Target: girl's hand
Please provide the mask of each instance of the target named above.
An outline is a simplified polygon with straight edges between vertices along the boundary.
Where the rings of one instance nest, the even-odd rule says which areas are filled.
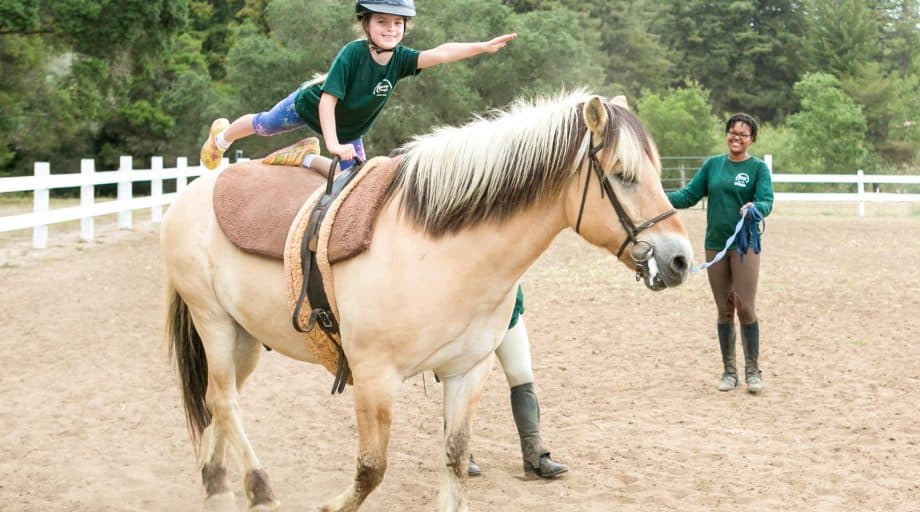
[[[346,161],[353,160],[356,156],[356,152],[353,144],[337,144],[327,147],[330,153],[339,157],[341,161]]]
[[[496,37],[491,40],[484,43],[484,51],[490,53],[495,53],[505,46],[509,42],[517,37],[517,33],[511,33]]]
[[[742,206],[740,210],[740,213],[743,217],[746,213],[746,209],[753,207],[753,203],[752,202],[748,202]]]

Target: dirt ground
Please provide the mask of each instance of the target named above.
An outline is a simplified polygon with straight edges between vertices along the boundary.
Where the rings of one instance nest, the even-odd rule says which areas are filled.
[[[648,511],[716,510],[911,511],[920,509],[920,413],[917,408],[920,383],[920,353],[912,342],[920,331],[920,216],[914,207],[892,216],[869,209],[867,218],[856,217],[855,204],[841,209],[782,205],[767,219],[758,309],[762,334],[761,363],[767,388],[761,396],[716,390],[720,367],[712,301],[705,275],[695,274],[682,288],[650,293],[610,256],[566,231],[528,273],[524,286],[545,438],[556,459],[570,464],[572,471],[553,482],[524,480],[504,375],[493,369],[474,427],[473,450],[485,473],[470,483],[471,510]],[[140,220],[132,231],[99,230],[98,241],[85,245],[53,232],[49,250],[30,251],[28,236],[0,239],[0,509],[12,511],[183,511],[203,509],[199,473],[185,427],[175,375],[162,340],[161,274],[155,226]],[[347,487],[353,474],[356,443],[351,394],[329,397],[331,378],[324,370],[269,352],[244,390],[241,401],[249,436],[269,473],[283,510],[312,510]],[[408,381],[395,408],[388,473],[362,510],[415,511],[436,509],[442,395],[429,376],[427,396],[420,376]],[[704,212],[682,211],[700,258]],[[240,475],[233,470],[232,481],[241,490]],[[239,489],[236,503],[246,503]]]

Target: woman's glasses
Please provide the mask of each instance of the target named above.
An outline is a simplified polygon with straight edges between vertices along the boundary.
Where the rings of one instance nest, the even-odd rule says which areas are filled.
[[[740,133],[732,131],[728,131],[726,134],[728,138],[737,138],[742,140],[746,140],[750,138],[752,134],[746,133]]]

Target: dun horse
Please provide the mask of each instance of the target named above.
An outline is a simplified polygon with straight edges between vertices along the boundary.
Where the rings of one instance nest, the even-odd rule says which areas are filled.
[[[357,470],[352,484],[322,508],[329,511],[355,511],[385,476],[392,404],[404,381],[423,371],[433,371],[443,383],[444,444],[439,504],[441,510],[467,510],[467,465],[472,414],[510,318],[519,279],[564,228],[573,228],[592,245],[607,249],[655,291],[684,282],[694,261],[687,233],[662,191],[658,150],[637,117],[619,100],[610,101],[578,91],[532,101],[521,101],[461,127],[444,127],[408,143],[379,215],[369,250],[332,267],[343,347],[353,375],[353,392],[358,432]],[[228,241],[217,224],[211,203],[215,173],[194,180],[170,208],[162,224],[161,243],[167,276],[169,337],[176,357],[190,430],[200,443],[201,473],[208,498],[231,495],[226,476],[226,447],[231,447],[240,461],[252,510],[273,510],[279,506],[263,466],[246,437],[241,417],[240,387],[255,368],[265,345],[290,357],[310,363],[316,360],[292,326],[281,262],[243,252]]]

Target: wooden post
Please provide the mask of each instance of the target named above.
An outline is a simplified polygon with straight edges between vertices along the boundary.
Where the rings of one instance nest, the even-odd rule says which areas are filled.
[[[50,163],[46,162],[36,162],[34,166],[34,175],[37,180],[33,193],[33,212],[40,224],[33,226],[33,242],[32,247],[35,249],[43,249],[47,247],[48,239],[48,231],[47,218],[50,206],[49,182],[50,174]]]
[[[131,156],[121,156],[117,181],[117,200],[119,204],[118,219],[118,229],[130,229],[132,225],[132,210],[128,204],[132,197],[133,193],[132,191],[133,185],[130,179],[130,172],[133,166],[133,160]]]
[[[94,192],[95,186],[93,182],[95,171],[94,159],[81,159],[81,178],[82,184],[80,188],[80,201],[81,211],[85,214],[80,220],[80,240],[86,242],[92,242],[94,239],[94,215],[88,212],[94,204]]]
[[[151,158],[151,168],[153,176],[151,180],[151,196],[154,204],[151,207],[151,222],[158,223],[162,220],[163,208],[159,202],[163,194],[163,181],[161,175],[163,168],[163,158],[160,156],[155,156]]]
[[[177,157],[177,167],[176,192],[178,193],[183,191],[186,187],[188,183],[188,170],[187,157]]]
[[[864,173],[861,169],[857,171],[857,190],[859,205],[859,213],[860,217],[865,217],[865,190]]]

